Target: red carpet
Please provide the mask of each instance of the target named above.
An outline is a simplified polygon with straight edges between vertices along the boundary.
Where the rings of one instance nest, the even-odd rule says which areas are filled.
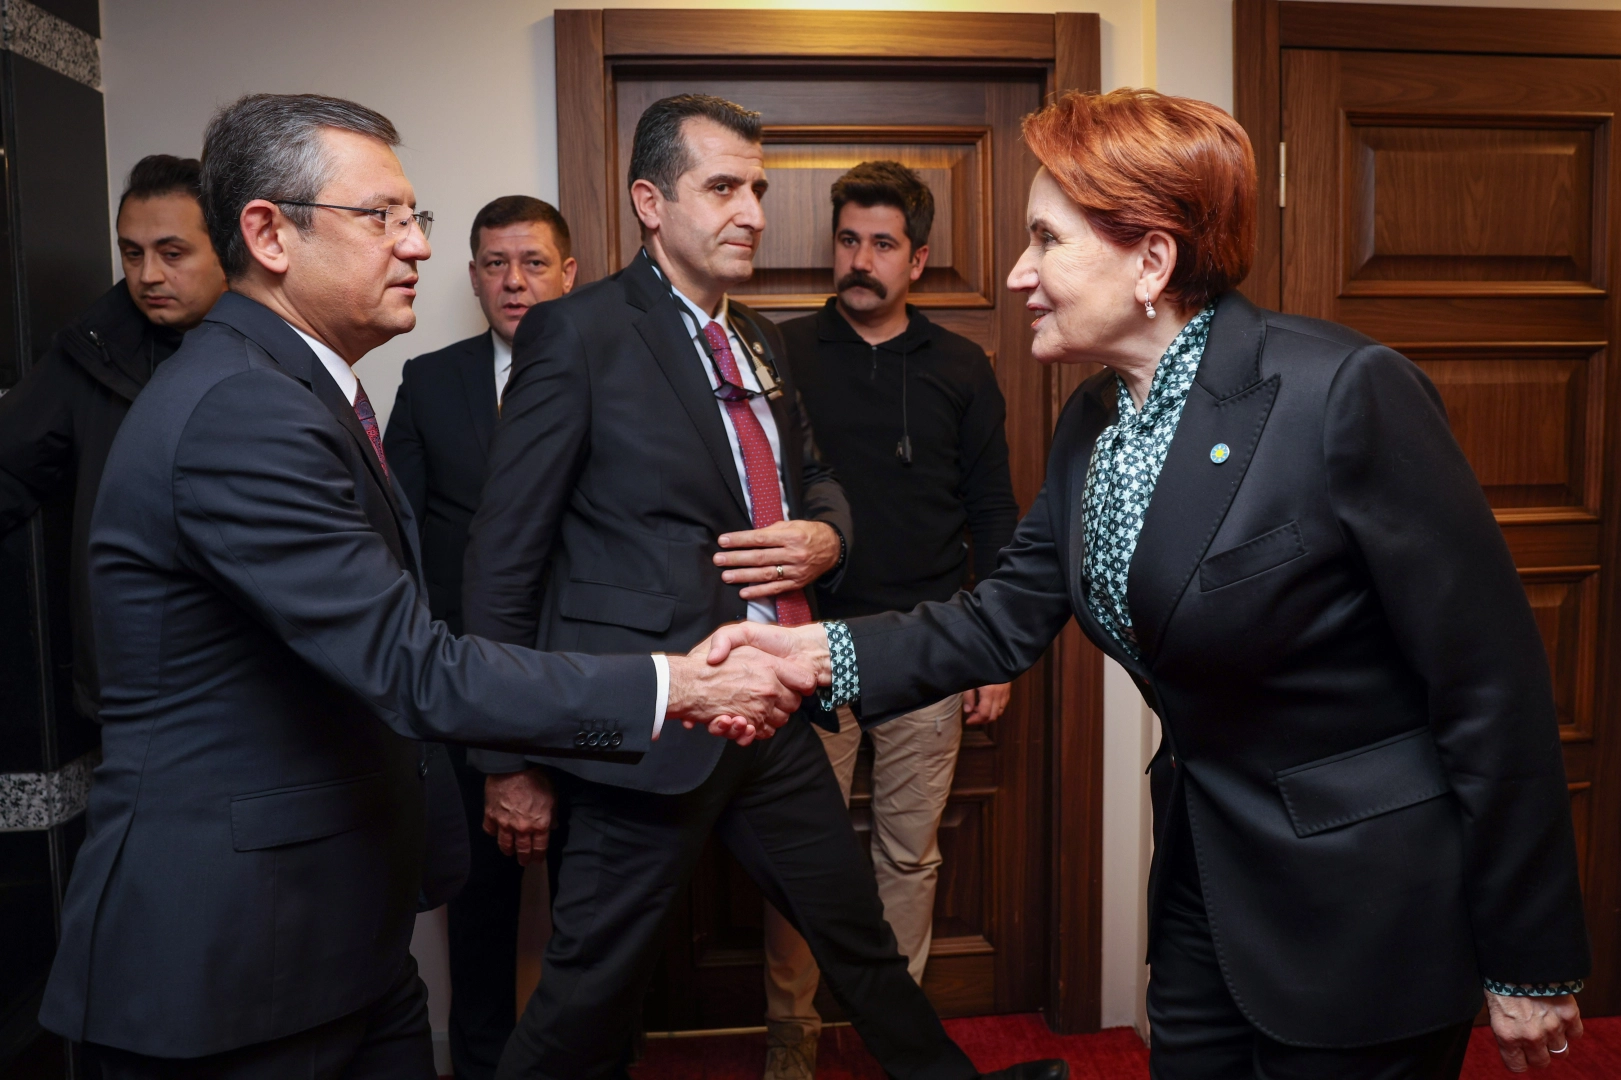
[[[1073,1080],[1147,1080],[1147,1051],[1131,1028],[1113,1028],[1094,1035],[1062,1036],[1051,1033],[1039,1015],[1027,1014],[947,1020],[945,1026],[982,1071],[999,1069],[1023,1060],[1062,1057],[1071,1064]],[[764,1034],[648,1040],[646,1058],[632,1071],[637,1080],[760,1080],[765,1054]],[[1616,1080],[1621,1077],[1621,1016],[1586,1020],[1587,1038],[1576,1041],[1569,1052],[1555,1059],[1554,1068],[1529,1074],[1549,1080]],[[847,1026],[824,1031],[819,1051],[817,1080],[884,1080],[883,1073],[865,1051],[859,1037]],[[1511,1075],[1502,1066],[1488,1029],[1476,1029],[1463,1074],[1464,1080],[1507,1080]]]

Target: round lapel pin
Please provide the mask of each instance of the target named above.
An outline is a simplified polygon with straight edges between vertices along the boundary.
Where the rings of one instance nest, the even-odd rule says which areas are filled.
[[[1222,464],[1230,457],[1231,453],[1229,446],[1224,443],[1217,443],[1211,448],[1209,456],[1211,461],[1218,465]]]

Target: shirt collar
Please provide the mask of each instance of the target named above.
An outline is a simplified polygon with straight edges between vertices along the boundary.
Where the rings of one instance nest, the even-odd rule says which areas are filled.
[[[667,286],[680,303],[684,305],[693,316],[696,321],[698,332],[711,321],[718,321],[725,330],[728,326],[729,297],[723,294],[717,313],[712,316],[674,285],[649,253],[648,262],[658,279]],[[699,333],[693,333],[696,339]],[[642,252],[646,254],[645,247]]]
[[[349,364],[327,345],[289,323],[289,327],[310,347],[351,405],[355,404],[358,394],[359,383]]]
[[[491,335],[493,349],[495,370],[498,391],[504,383],[503,374],[511,370],[512,358],[512,346],[492,330]]]
[[[1168,414],[1178,415],[1196,374],[1208,339],[1210,325],[1216,306],[1213,299],[1191,319],[1167,348],[1156,367],[1149,392],[1140,411],[1135,405],[1123,380],[1116,376],[1119,384],[1117,397],[1120,423],[1128,425],[1151,424]]]

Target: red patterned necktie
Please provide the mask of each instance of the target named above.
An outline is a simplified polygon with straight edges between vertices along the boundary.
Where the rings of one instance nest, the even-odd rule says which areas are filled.
[[[353,405],[355,411],[372,445],[386,477],[390,476],[381,433],[374,411],[364,390],[357,380],[356,387],[356,395]]]
[[[724,401],[742,452],[754,529],[762,529],[783,520],[782,505],[777,468],[767,435],[749,400]],[[734,386],[743,386],[727,336],[719,322],[711,321],[703,327],[703,333],[710,345],[723,378]],[[787,627],[805,625],[812,621],[809,605],[803,589],[796,589],[775,596],[778,624]]]

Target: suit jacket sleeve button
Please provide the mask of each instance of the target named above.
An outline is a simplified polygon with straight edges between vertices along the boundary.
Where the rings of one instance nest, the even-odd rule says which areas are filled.
[[[429,768],[428,764],[425,759],[419,765],[419,778],[425,779],[427,776]]]
[[[574,745],[577,747],[582,747],[586,745],[587,733],[583,730],[577,732],[574,738]]]
[[[622,744],[623,738],[622,734],[616,730],[611,736],[609,745],[613,748],[617,748]]]

